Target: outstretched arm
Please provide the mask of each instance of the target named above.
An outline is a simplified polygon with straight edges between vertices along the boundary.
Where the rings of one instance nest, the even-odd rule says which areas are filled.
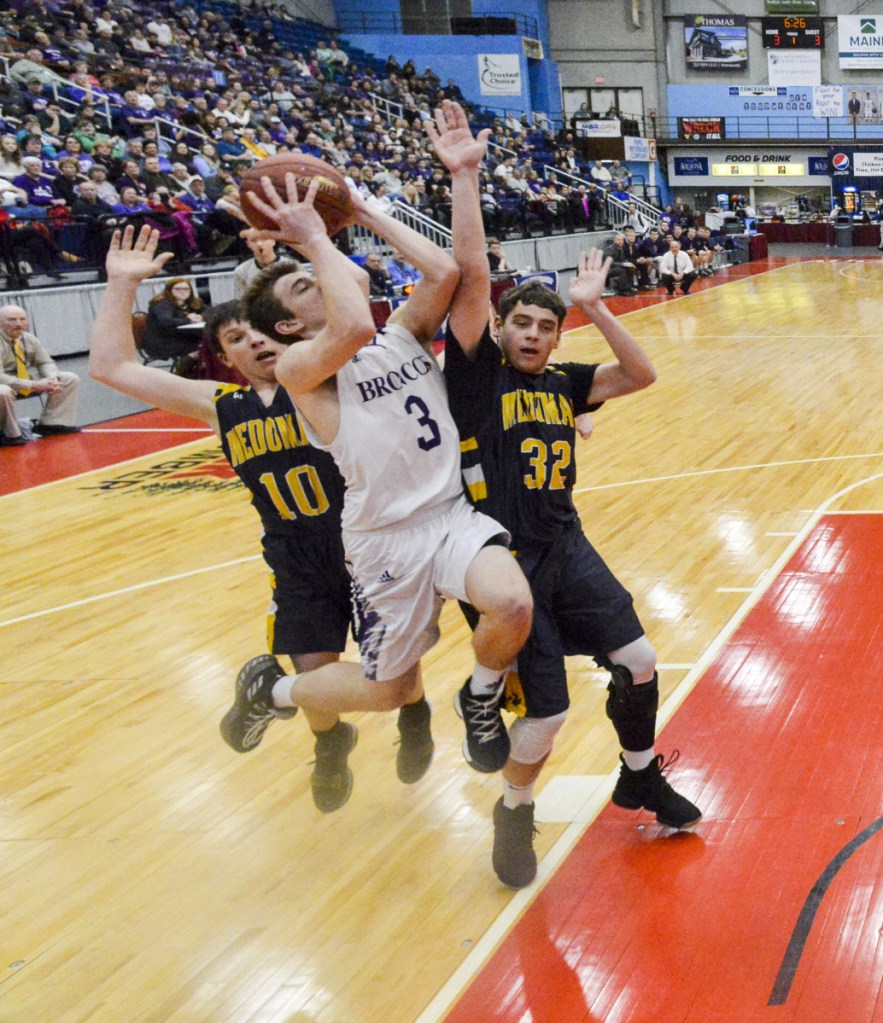
[[[371,202],[354,195],[353,200],[356,210],[356,222],[376,234],[402,253],[406,260],[423,274],[407,301],[397,307],[388,322],[399,323],[412,333],[422,344],[428,344],[433,340],[450,308],[459,275],[455,262],[446,252],[415,230],[380,210]]]
[[[142,365],[137,356],[132,328],[132,313],[138,285],[160,271],[172,254],[156,255],[160,232],[144,226],[135,238],[135,228],[128,226],[123,233],[114,231],[106,262],[108,283],[100,304],[90,340],[89,369],[93,378],[127,395],[169,411],[201,419],[217,431],[218,427],[213,397],[217,386],[216,382],[189,380],[156,368]]]
[[[268,177],[261,178],[267,201],[251,194],[249,200],[263,213],[277,224],[277,230],[251,232],[252,237],[269,238],[291,244],[311,263],[325,313],[325,324],[313,337],[300,335],[296,315],[276,327],[291,326],[292,340],[302,338],[287,348],[276,364],[276,377],[293,396],[315,391],[328,380],[374,337],[375,328],[368,300],[351,270],[352,262],[334,246],[313,203],[320,181],[314,178],[303,200],[299,200],[294,174],[286,174],[287,199],[283,200]],[[295,279],[292,274],[291,286],[296,289],[305,289],[313,286],[311,281]],[[281,278],[276,287],[285,284],[287,278]],[[279,297],[285,306],[285,295]]]
[[[570,284],[570,298],[574,305],[581,309],[602,334],[610,347],[617,361],[600,365],[596,371],[588,399],[589,405],[644,389],[656,380],[656,372],[649,358],[634,337],[610,311],[601,298],[611,262],[609,257],[605,259],[599,249],[581,253],[578,272]]]
[[[487,312],[490,299],[490,274],[480,202],[479,167],[486,154],[489,129],[483,130],[474,138],[464,111],[458,103],[445,100],[435,114],[435,124],[427,120],[426,129],[436,153],[451,173],[452,183],[452,219],[453,255],[461,274],[450,312],[450,328],[468,357],[474,352],[487,324]]]

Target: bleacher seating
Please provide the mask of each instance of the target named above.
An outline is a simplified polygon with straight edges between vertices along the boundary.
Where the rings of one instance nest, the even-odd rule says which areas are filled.
[[[328,59],[329,27],[290,15],[277,5],[242,7],[228,0],[187,3],[134,1],[106,7],[116,25],[102,35],[100,21],[104,8],[89,9],[83,0],[66,0],[50,9],[40,0],[26,0],[15,18],[1,15],[7,28],[7,94],[0,90],[2,131],[18,136],[21,147],[28,131],[22,113],[39,119],[44,195],[25,211],[15,200],[7,201],[5,234],[32,217],[44,228],[45,271],[74,280],[99,271],[110,222],[153,220],[176,253],[176,271],[196,259],[230,261],[240,253],[237,221],[212,203],[237,184],[240,170],[262,155],[298,147],[349,169],[362,192],[373,192],[382,178],[391,199],[408,198],[415,207],[444,225],[450,209],[438,189],[450,185],[444,174],[432,177],[435,163],[421,124],[444,96],[462,100],[457,88],[444,87],[428,68],[420,74],[411,61],[391,62],[338,41],[341,64]],[[544,191],[550,172],[564,156],[554,135],[513,118],[503,122],[487,110],[468,108],[474,123],[492,127],[492,145],[483,187],[497,199],[497,211],[486,208],[487,227],[499,235],[579,230],[585,221],[574,183],[562,184],[556,197]],[[106,166],[109,184],[135,186],[137,203],[111,202],[100,216],[63,205],[52,192],[57,159],[71,133],[81,140],[80,177],[84,181],[94,159]],[[530,179],[530,192],[520,196],[490,176],[502,152],[513,152]],[[15,66],[33,48],[40,52],[38,62],[56,73],[34,96],[20,95],[27,90],[28,70],[15,79]],[[16,255],[16,245],[7,236],[3,248],[9,273],[35,282],[33,261]],[[211,158],[201,164],[200,148],[208,141],[218,146],[227,168],[220,172]],[[190,183],[196,173],[205,178],[205,195],[194,200]],[[96,137],[112,140],[109,157],[94,150]],[[405,186],[421,177],[426,185],[409,198]],[[159,171],[145,163],[156,145]],[[124,174],[123,159],[135,158],[138,168]],[[187,172],[173,178],[173,163],[181,161]],[[62,209],[57,219],[44,216],[52,204]],[[88,39],[76,33],[79,24],[88,24]],[[49,117],[49,107],[56,102],[62,110]],[[107,197],[114,199],[113,189],[100,182]]]

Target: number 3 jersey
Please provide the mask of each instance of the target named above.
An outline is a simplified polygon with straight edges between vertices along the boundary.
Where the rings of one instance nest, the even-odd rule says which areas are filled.
[[[448,406],[445,384],[438,364],[409,331],[397,324],[388,324],[335,375],[341,417],[337,435],[329,445],[323,445],[307,425],[312,444],[331,453],[347,484],[341,525],[346,531],[372,532],[402,525],[417,526],[420,516],[463,494],[459,463],[459,437]]]
[[[235,471],[252,495],[252,503],[260,514],[266,534],[305,537],[309,535],[325,537],[339,535],[344,489],[344,482],[332,458],[310,444],[296,409],[284,387],[278,387],[271,405],[267,407],[253,388],[230,384],[219,387],[214,396],[223,450]]]
[[[541,374],[524,374],[509,365],[486,329],[473,360],[467,359],[455,337],[447,330],[445,353],[445,377],[448,385],[451,409],[461,437],[463,475],[471,501],[478,509],[501,523],[512,534],[514,550],[547,546],[578,518],[571,495],[577,477],[574,459],[575,417],[600,406],[586,404],[597,366],[577,363],[550,365]]]

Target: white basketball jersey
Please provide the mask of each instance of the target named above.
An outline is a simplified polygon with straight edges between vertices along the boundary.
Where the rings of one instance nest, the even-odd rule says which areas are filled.
[[[333,442],[324,446],[308,427],[311,444],[331,453],[346,482],[342,521],[343,530],[369,532],[405,524],[414,525],[416,517],[462,494],[459,436],[448,407],[446,388],[439,366],[409,331],[397,324],[389,324],[336,374],[341,424]]]

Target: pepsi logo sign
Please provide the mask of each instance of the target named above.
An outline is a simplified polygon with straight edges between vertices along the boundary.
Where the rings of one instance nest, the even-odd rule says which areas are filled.
[[[844,153],[837,153],[832,158],[831,162],[834,169],[838,171],[843,171],[848,169],[850,161],[848,155]]]

